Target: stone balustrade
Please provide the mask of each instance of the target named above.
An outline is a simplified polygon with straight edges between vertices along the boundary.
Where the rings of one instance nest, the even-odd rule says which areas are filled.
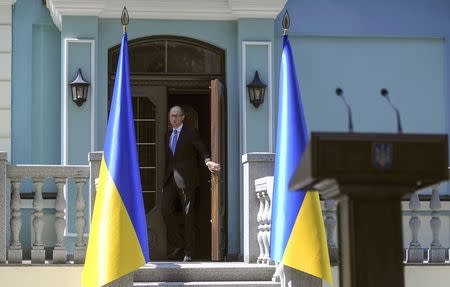
[[[259,207],[257,217],[258,226],[258,230],[257,239],[259,247],[259,254],[257,259],[257,263],[264,263],[268,264],[272,263],[269,256],[271,221],[271,213],[272,207],[271,203],[273,188],[273,177],[263,177],[265,178],[255,179],[255,190],[256,196],[259,202]]]
[[[243,260],[247,263],[253,263],[259,260],[258,257],[259,244],[257,240],[255,240],[257,235],[260,231],[256,221],[255,220],[261,205],[261,201],[256,197],[255,190],[255,180],[262,177],[274,175],[274,163],[275,157],[273,153],[249,153],[242,156],[243,172],[243,182],[244,182],[242,199],[243,205],[242,215],[243,247]]]
[[[88,220],[85,216],[87,207],[93,207],[95,195],[95,181],[98,177],[102,153],[89,153],[89,165],[8,165],[6,153],[0,153],[0,264],[9,263],[19,264],[23,262],[23,243],[20,236],[24,218],[23,213],[24,207],[20,192],[23,179],[31,179],[33,186],[32,213],[30,225],[32,230],[31,255],[31,263],[44,263],[46,259],[42,235],[47,224],[44,219],[44,180],[51,178],[56,185],[56,198],[53,204],[55,221],[53,227],[56,237],[52,252],[52,263],[66,263],[68,258],[64,231],[67,225],[67,211],[68,205],[65,192],[68,179],[73,179],[76,187],[71,191],[76,198],[74,203],[76,236],[72,255],[75,263],[84,263],[86,248],[86,240],[83,233]],[[408,263],[423,264],[433,263],[442,264],[449,263],[448,254],[450,243],[450,201],[441,202],[438,185],[430,188],[431,196],[420,196],[416,193],[402,203],[403,214],[404,260]],[[246,257],[244,261],[248,263],[257,262],[263,264],[273,264],[269,257],[271,221],[271,204],[273,187],[273,154],[249,154],[243,160],[245,185],[244,204],[243,208],[247,213],[244,224],[245,235],[243,244]],[[336,203],[331,201],[322,202],[323,214],[331,263],[338,264],[338,253]],[[83,190],[88,183],[90,202],[87,202]]]
[[[55,216],[54,228],[56,236],[52,254],[52,263],[61,264],[67,263],[67,250],[65,244],[65,236],[64,232],[67,226],[67,200],[65,196],[66,192],[71,192],[68,187],[68,180],[73,179],[75,186],[76,199],[75,203],[76,217],[75,221],[76,231],[75,247],[73,257],[75,263],[84,263],[86,252],[86,242],[84,238],[84,232],[87,220],[85,216],[85,208],[94,204],[86,204],[84,190],[85,184],[89,183],[89,192],[92,203],[95,196],[94,181],[98,176],[101,157],[102,153],[89,153],[89,165],[8,165],[6,153],[0,153],[0,211],[0,263],[19,264],[23,262],[23,248],[20,235],[23,222],[22,213],[22,201],[20,192],[23,179],[31,179],[34,192],[32,206],[31,226],[34,237],[31,248],[31,263],[43,264],[46,260],[44,245],[42,238],[45,225],[43,209],[44,205],[43,190],[44,180],[52,179],[56,186],[56,199],[54,204]]]
[[[442,208],[442,204],[439,193],[439,186],[434,186],[430,188],[431,192],[431,197],[428,201],[428,196],[421,196],[427,200],[421,200],[417,193],[412,194],[409,201],[402,201],[403,223],[403,230],[405,245],[404,249],[405,253],[405,263],[427,264],[432,263],[442,264],[449,263],[448,253],[450,244],[448,239],[450,232],[449,228],[450,220],[450,202],[445,201],[445,209]],[[255,192],[254,198],[259,202],[259,209],[253,215],[258,226],[257,233],[253,234],[254,241],[258,243],[259,249],[256,262],[265,264],[272,263],[269,257],[271,222],[271,203],[273,191],[273,176],[267,176],[254,180]],[[327,236],[327,241],[330,257],[330,261],[332,265],[338,264],[339,257],[337,237],[337,229],[336,202],[333,200],[321,201],[323,211],[324,223]],[[446,239],[445,244],[441,243],[441,237]],[[425,226],[425,220],[429,220],[428,226]],[[441,234],[444,225],[445,236]]]

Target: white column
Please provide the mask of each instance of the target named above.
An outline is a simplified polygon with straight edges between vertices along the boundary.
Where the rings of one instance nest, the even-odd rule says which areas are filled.
[[[15,1],[8,1],[2,0],[0,3],[0,57],[0,132],[0,151],[4,151],[8,153],[8,159],[10,159],[11,149],[11,80],[12,70],[11,66],[12,60],[12,5]]]

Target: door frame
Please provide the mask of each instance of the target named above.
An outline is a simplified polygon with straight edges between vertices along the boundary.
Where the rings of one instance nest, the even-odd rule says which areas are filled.
[[[136,76],[130,75],[130,86],[134,87],[157,86],[167,86],[167,96],[174,91],[192,91],[209,89],[211,91],[211,78],[199,77],[192,77],[188,79],[181,77],[170,77],[163,79],[161,78],[155,79],[151,77]],[[228,157],[228,149],[226,148],[227,136],[227,116],[226,93],[226,88],[224,84],[224,91],[223,95],[224,103],[220,124],[223,128],[220,146],[224,148],[221,149],[222,157],[225,160],[219,164],[221,164],[221,179],[220,183],[223,195],[224,207],[223,225],[225,237],[225,250],[221,250],[225,258],[228,257],[227,245],[228,245],[228,196],[227,188],[228,184],[228,176],[227,178],[228,165],[227,161]],[[108,99],[108,112],[109,110],[111,97],[114,86],[114,78],[113,76],[109,78],[108,90],[109,88]],[[213,78],[217,80],[221,78]],[[211,97],[211,92],[209,96]],[[213,229],[211,228],[211,233]]]
[[[211,89],[211,81],[218,78],[224,85],[224,90],[223,99],[224,103],[223,112],[221,119],[221,126],[224,128],[221,140],[222,151],[224,162],[221,162],[221,172],[222,176],[221,186],[224,194],[225,208],[224,224],[225,242],[225,249],[227,248],[228,232],[227,215],[228,211],[227,192],[228,179],[227,174],[228,167],[227,163],[228,155],[228,151],[226,143],[228,135],[227,128],[227,107],[225,53],[224,49],[196,39],[187,37],[168,35],[157,35],[143,37],[131,40],[128,43],[130,64],[130,86],[167,86],[167,94],[178,91],[197,90]],[[164,41],[168,45],[171,41],[191,45],[217,55],[220,60],[218,61],[219,69],[215,69],[215,72],[204,72],[198,73],[197,71],[177,73],[167,73],[167,62],[170,55],[166,51],[164,55],[166,63],[165,71],[159,72],[133,72],[133,61],[138,61],[136,54],[133,54],[133,49],[142,47],[156,42],[160,43]],[[114,61],[118,54],[120,47],[120,43],[108,49],[108,89],[107,110],[109,114],[110,102],[115,79],[116,65]],[[227,250],[224,250],[224,256],[227,256]],[[149,55],[154,56],[150,52]]]

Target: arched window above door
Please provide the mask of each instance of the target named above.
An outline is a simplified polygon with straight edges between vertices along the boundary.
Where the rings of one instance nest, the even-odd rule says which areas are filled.
[[[225,73],[224,61],[225,55],[225,51],[207,43],[190,38],[175,36],[150,36],[129,41],[128,48],[129,52],[130,74],[147,75],[181,75],[185,74],[194,75],[223,76]],[[109,74],[114,75],[116,71],[117,62],[119,50],[119,44],[109,50]]]

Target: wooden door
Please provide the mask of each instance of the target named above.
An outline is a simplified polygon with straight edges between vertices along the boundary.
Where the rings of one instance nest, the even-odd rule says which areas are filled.
[[[161,86],[131,86],[134,115],[134,120],[142,188],[145,209],[147,217],[148,233],[150,256],[151,260],[159,260],[166,259],[167,249],[166,228],[159,208],[162,195],[162,182],[164,174],[164,158],[165,150],[164,138],[167,127],[167,87]]]
[[[223,179],[225,170],[223,154],[223,146],[222,141],[224,138],[223,120],[222,120],[224,104],[224,85],[217,79],[211,81],[211,153],[212,161],[221,164],[221,171],[211,175],[211,256],[211,260],[216,261],[223,260],[226,247],[225,222],[225,212],[226,208],[223,184],[224,183]]]

